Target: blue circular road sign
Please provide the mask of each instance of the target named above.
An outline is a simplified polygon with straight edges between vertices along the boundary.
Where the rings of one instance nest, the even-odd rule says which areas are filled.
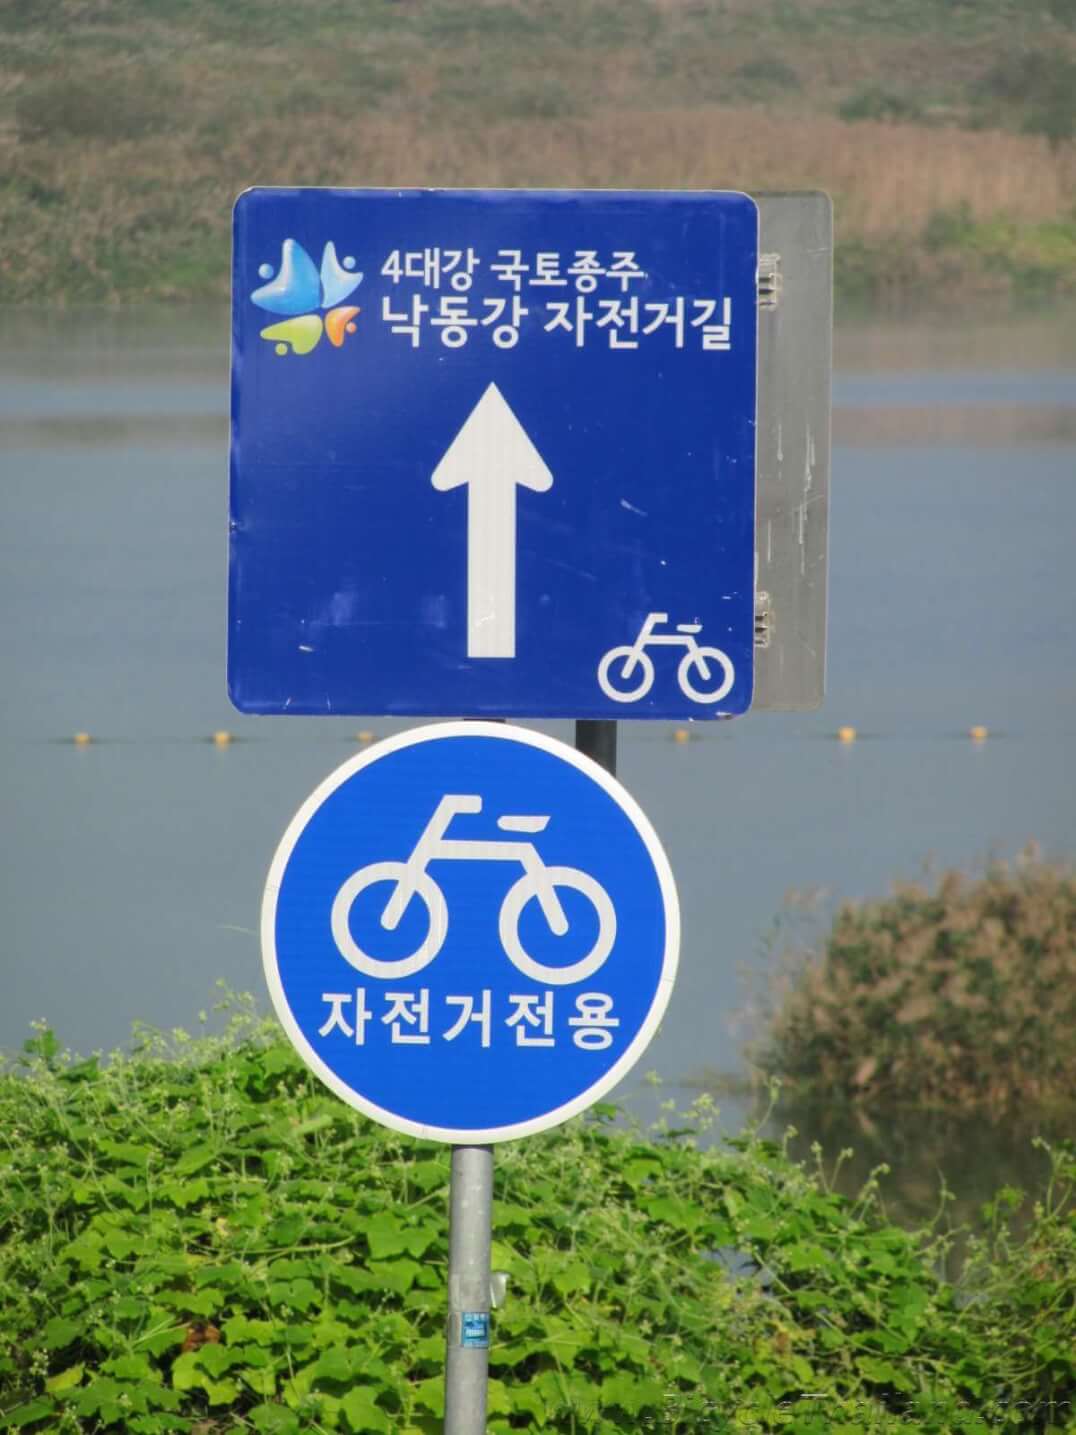
[[[650,1041],[670,998],[679,953],[679,909],[669,863],[646,816],[619,783],[588,758],[544,734],[502,724],[471,722],[426,726],[393,737],[339,767],[305,802],[289,826],[272,862],[262,907],[262,953],[273,1003],[289,1037],[311,1069],[346,1102],[395,1130],[455,1143],[484,1143],[522,1136],[559,1124],[600,1098],[630,1069]]]

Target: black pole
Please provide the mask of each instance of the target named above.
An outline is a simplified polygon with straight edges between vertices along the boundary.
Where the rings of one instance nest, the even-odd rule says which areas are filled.
[[[575,727],[575,744],[576,750],[591,758],[606,770],[611,776],[616,776],[617,744],[617,721],[601,720],[577,720]]]

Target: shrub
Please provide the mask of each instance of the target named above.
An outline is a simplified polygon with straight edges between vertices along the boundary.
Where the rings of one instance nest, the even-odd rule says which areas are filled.
[[[976,222],[969,204],[965,201],[953,207],[935,210],[924,227],[922,237],[923,244],[928,253],[938,253],[949,249],[968,248],[973,247],[976,231]]]
[[[23,1069],[0,1076],[0,1125],[7,1148],[0,1173],[0,1427],[48,1435],[61,1431],[213,1434],[240,1429],[430,1435],[441,1430],[448,1150],[374,1127],[324,1090],[274,1035],[245,1024],[228,1040],[188,1042],[170,1051],[148,1034],[134,1057],[76,1062],[62,1058],[51,1032],[41,1032]],[[1075,1265],[1062,1259],[1072,1240],[1060,1214],[1074,1173],[1059,1163],[1050,1221],[1039,1222],[1034,1244],[1008,1252],[1021,1264],[1019,1291],[985,1245],[974,1302],[939,1280],[947,1242],[894,1229],[880,1215],[874,1178],[854,1202],[835,1195],[819,1158],[810,1170],[751,1135],[705,1150],[685,1128],[647,1136],[615,1124],[604,1106],[587,1120],[497,1149],[494,1264],[510,1273],[508,1302],[494,1317],[488,1430],[613,1435],[740,1435],[861,1429],[887,1435],[913,1428],[929,1435],[988,1435],[982,1408],[1071,1390],[1071,1358],[1060,1349],[1072,1315]],[[1050,1296],[1034,1334],[1025,1321],[1036,1289]],[[1006,1428],[1045,1431],[1042,1411]],[[1002,1318],[1027,1326],[1017,1349]]]
[[[773,96],[782,92],[797,91],[801,88],[801,80],[796,70],[784,61],[772,56],[763,56],[744,63],[734,72],[734,76],[749,94],[762,98]]]
[[[917,102],[882,88],[871,87],[858,92],[841,103],[838,108],[839,117],[847,122],[874,121],[912,121],[921,118],[921,109]]]
[[[1076,216],[1028,224],[1004,214],[977,219],[966,202],[950,208],[934,211],[922,231],[923,251],[964,274],[966,280],[977,273],[997,284],[1006,282],[1014,292],[1029,298],[1069,291],[1076,287]]]
[[[1037,50],[1017,50],[997,59],[983,74],[975,87],[975,92],[980,99],[1008,104],[1022,104],[1034,100],[1043,90],[1052,88],[1059,78],[1067,77],[1072,62],[1062,53]]]
[[[982,76],[975,90],[975,97],[990,118],[1000,107],[1028,133],[1043,135],[1055,149],[1076,133],[1076,60],[1062,51],[1024,50],[999,59]]]
[[[768,1030],[752,1056],[762,1068],[783,1074],[805,1088],[841,1097],[1004,1107],[1019,1102],[1069,1101],[1076,1090],[1076,873],[1042,862],[1030,851],[1013,865],[996,863],[977,881],[949,871],[932,887],[899,885],[889,898],[842,905],[819,951],[806,953],[778,988]]]
[[[1050,1159],[1051,1172],[1044,1197],[1034,1205],[1029,1228],[1014,1236],[1013,1225],[1024,1199],[1020,1190],[1004,1189],[985,1207],[987,1230],[972,1239],[964,1275],[966,1290],[961,1318],[970,1335],[996,1345],[997,1369],[1005,1371],[1006,1398],[991,1400],[985,1413],[999,1417],[995,1424],[1021,1410],[1034,1428],[1056,1431],[1076,1430],[1076,1208],[1073,1201],[1076,1172],[1071,1143],[1054,1152],[1042,1141],[1036,1143]]]
[[[914,243],[902,235],[884,234],[870,239],[858,236],[839,237],[834,256],[834,275],[837,292],[843,302],[861,302],[884,303],[923,286],[921,258]]]
[[[177,123],[178,85],[166,74],[146,66],[126,66],[94,71],[83,68],[54,71],[25,83],[14,101],[18,139],[25,141],[73,137],[111,142],[138,139],[148,134],[160,132]]]

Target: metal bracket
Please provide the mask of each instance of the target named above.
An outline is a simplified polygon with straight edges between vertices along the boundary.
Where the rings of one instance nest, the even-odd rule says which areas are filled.
[[[759,309],[775,309],[779,302],[783,285],[780,254],[776,253],[759,254],[757,286]]]
[[[773,614],[769,592],[757,591],[755,597],[754,628],[754,648],[759,649],[766,649],[770,646],[773,622]]]

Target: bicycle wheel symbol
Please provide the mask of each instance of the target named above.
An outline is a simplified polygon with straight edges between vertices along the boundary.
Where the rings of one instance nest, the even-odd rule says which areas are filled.
[[[386,979],[407,977],[420,971],[435,959],[443,944],[448,930],[448,913],[442,890],[426,872],[419,873],[415,879],[415,891],[426,907],[428,923],[425,937],[413,953],[395,960],[381,960],[362,950],[352,936],[350,918],[353,905],[362,892],[378,882],[391,882],[394,891],[407,873],[406,863],[397,861],[386,861],[368,865],[352,874],[341,886],[332,905],[330,923],[333,938],[340,952],[353,967],[364,975]],[[392,921],[387,906],[380,919],[381,930],[395,930],[400,920]]]
[[[633,702],[646,695],[653,683],[655,674],[653,662],[647,654],[639,652],[631,645],[623,645],[612,649],[605,653],[598,666],[597,675],[599,686],[607,697],[616,702]],[[630,676],[633,660],[639,671],[639,680],[632,686]],[[614,679],[622,685],[616,687]]]
[[[607,891],[592,877],[576,868],[554,866],[544,869],[550,884],[581,892],[595,910],[598,920],[598,932],[594,945],[586,956],[567,966],[551,966],[538,962],[523,947],[519,934],[521,916],[528,902],[538,896],[538,888],[532,874],[524,874],[507,893],[500,911],[499,934],[503,949],[517,969],[534,980],[552,985],[565,985],[581,981],[592,975],[602,966],[612,949],[616,934],[616,914]],[[562,936],[567,929],[566,922],[563,931],[554,933]]]
[[[734,670],[731,660],[720,650],[714,647],[700,646],[685,654],[678,667],[678,681],[685,694],[695,702],[708,704],[720,702],[729,692],[734,682]],[[713,679],[708,666],[717,668],[720,679],[717,686],[709,690],[703,690],[695,686],[691,679],[694,672],[698,671],[704,683]]]

